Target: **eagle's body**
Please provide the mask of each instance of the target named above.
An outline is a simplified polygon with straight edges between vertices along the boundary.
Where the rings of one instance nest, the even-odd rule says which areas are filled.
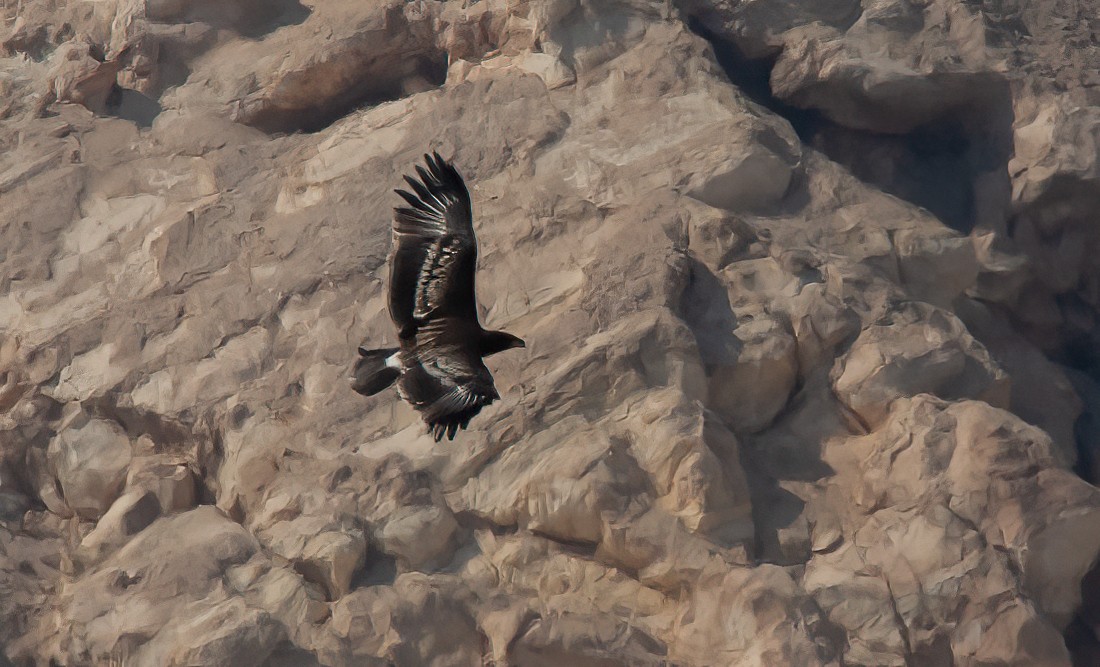
[[[393,227],[394,247],[390,259],[389,313],[398,331],[400,347],[375,350],[359,349],[361,358],[356,362],[353,389],[365,395],[373,395],[396,382],[400,396],[420,412],[437,442],[445,435],[451,439],[485,406],[500,398],[483,357],[514,347],[524,347],[523,341],[509,333],[483,330],[477,316],[474,284],[477,256],[470,197],[462,179],[454,167],[435,154],[425,157],[427,169],[417,166],[420,181],[405,177],[414,192],[396,191],[410,206],[396,208]]]

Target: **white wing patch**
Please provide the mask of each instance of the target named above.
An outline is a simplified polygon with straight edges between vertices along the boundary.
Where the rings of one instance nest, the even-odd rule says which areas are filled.
[[[443,236],[429,247],[417,283],[417,289],[415,306],[413,316],[418,319],[426,318],[438,305],[438,301],[445,291],[448,277],[448,272],[462,249],[463,243],[457,236]]]

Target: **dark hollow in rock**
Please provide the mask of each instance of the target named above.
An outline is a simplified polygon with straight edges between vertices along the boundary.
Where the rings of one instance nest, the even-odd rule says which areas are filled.
[[[1075,667],[1091,667],[1100,663],[1100,564],[1097,564],[1084,578],[1081,584],[1082,606],[1064,633],[1067,647],[1070,651]]]
[[[135,90],[120,87],[116,83],[107,99],[105,109],[106,114],[130,121],[143,128],[149,128],[162,110],[160,104],[155,100]]]
[[[976,91],[969,103],[952,108],[939,117],[901,134],[887,134],[845,127],[827,118],[819,109],[795,107],[772,94],[770,78],[777,56],[749,60],[737,45],[708,31],[699,21],[691,19],[688,27],[712,44],[718,62],[731,82],[752,100],[788,120],[802,141],[849,169],[858,178],[904,200],[924,208],[950,227],[966,234],[975,227],[1002,229],[1006,221],[1010,194],[1007,165],[1012,152],[1012,104],[1008,81],[986,77],[981,91]]]
[[[311,13],[311,9],[297,0],[246,0],[242,2],[223,2],[219,0],[202,0],[187,2],[176,0],[150,2],[146,11],[149,19],[157,22],[204,23],[217,28],[232,30],[244,37],[258,39],[282,27],[302,23]]]
[[[431,56],[415,57],[405,61],[402,67],[394,68],[387,67],[364,71],[357,81],[328,97],[321,95],[311,99],[312,104],[299,106],[296,101],[305,99],[307,95],[287,95],[296,99],[286,104],[278,96],[262,98],[250,103],[245,103],[235,119],[269,133],[317,132],[358,109],[392,101],[442,85],[446,78],[446,54],[441,52]],[[303,83],[323,74],[310,71],[288,78],[279,88],[292,88],[296,85],[290,79],[301,79]]]

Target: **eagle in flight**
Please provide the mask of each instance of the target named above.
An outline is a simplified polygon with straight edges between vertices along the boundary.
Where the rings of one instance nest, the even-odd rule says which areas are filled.
[[[453,166],[436,154],[424,156],[426,167],[416,166],[419,180],[404,176],[413,191],[395,190],[409,206],[395,208],[388,300],[389,314],[398,331],[399,347],[370,350],[360,346],[352,380],[353,390],[370,397],[396,382],[399,395],[420,413],[437,443],[445,435],[452,440],[459,429],[466,428],[471,419],[500,396],[482,358],[511,348],[526,346],[523,340],[509,333],[482,329],[476,310],[475,283],[477,245],[472,223],[471,197],[460,175]]]

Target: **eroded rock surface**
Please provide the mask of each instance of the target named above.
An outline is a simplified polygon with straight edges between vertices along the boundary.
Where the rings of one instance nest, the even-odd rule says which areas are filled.
[[[0,7],[0,520],[0,649],[14,665],[757,665],[1067,665],[1100,654],[1099,550],[1100,396],[1096,198],[1099,169],[1095,85],[1100,53],[1087,19],[1096,3],[630,0],[209,2],[25,0]],[[471,185],[481,255],[478,288],[485,325],[516,332],[528,346],[489,360],[502,397],[453,442],[435,446],[415,413],[390,392],[364,399],[346,381],[357,344],[394,342],[384,292],[393,188],[427,150],[450,156]]]

